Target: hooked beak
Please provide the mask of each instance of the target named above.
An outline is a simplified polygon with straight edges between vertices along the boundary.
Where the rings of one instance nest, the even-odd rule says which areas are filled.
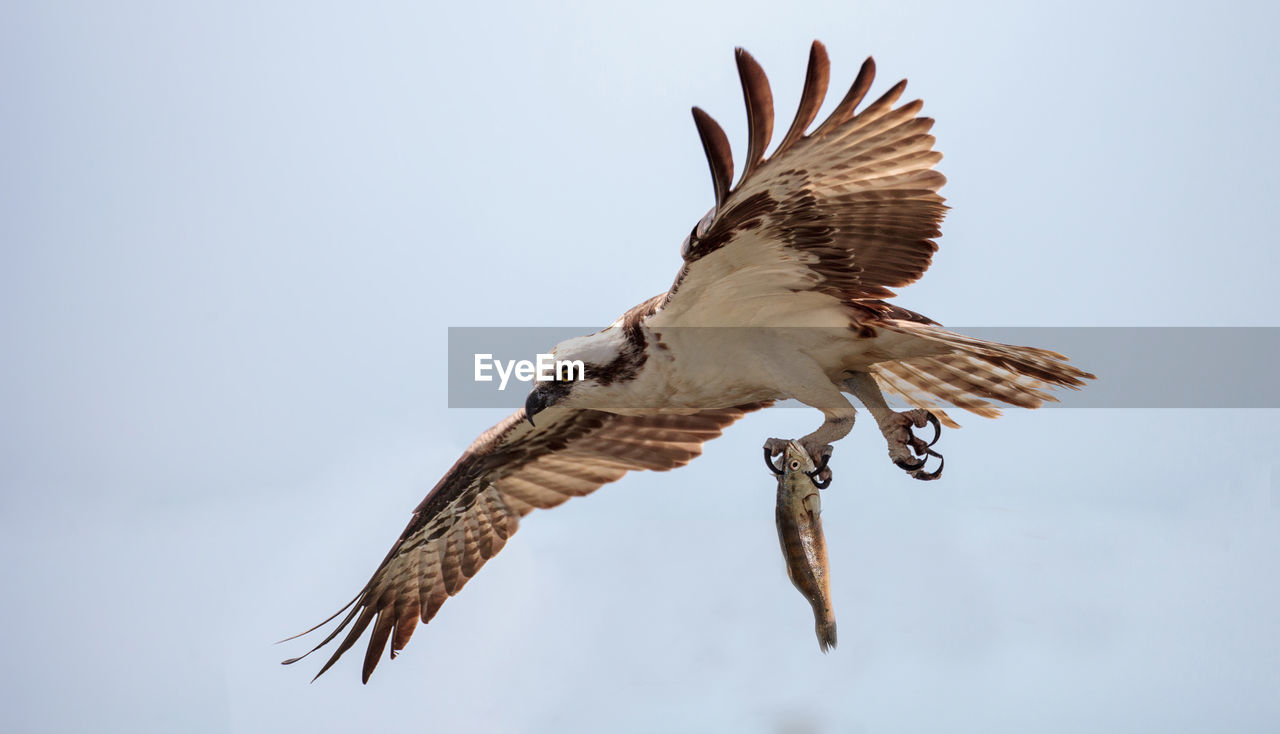
[[[534,415],[546,408],[548,404],[547,395],[542,390],[535,388],[529,394],[525,403],[525,407],[526,417],[531,426],[536,426],[534,422]]]
[[[541,382],[529,394],[525,403],[525,413],[530,425],[535,425],[533,416],[558,403],[569,394],[569,384],[561,382]]]

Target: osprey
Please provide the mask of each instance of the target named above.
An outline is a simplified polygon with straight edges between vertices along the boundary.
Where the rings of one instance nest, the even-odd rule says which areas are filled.
[[[949,332],[931,319],[883,300],[920,277],[930,264],[945,207],[938,190],[946,179],[932,167],[941,159],[919,100],[899,105],[904,80],[858,111],[874,77],[874,62],[867,58],[846,95],[826,120],[807,133],[825,97],[830,67],[824,45],[813,42],[797,116],[770,157],[765,156],[774,124],[771,90],[763,70],[749,54],[737,48],[736,61],[745,97],[749,137],[743,172],[735,185],[730,145],[721,127],[699,107],[691,110],[712,174],[715,205],[690,232],[682,247],[683,264],[671,289],[636,306],[606,329],[556,345],[555,356],[584,362],[583,379],[540,382],[529,395],[524,408],[479,436],[416,508],[408,525],[357,597],[315,629],[348,612],[311,653],[346,633],[318,675],[323,674],[372,626],[361,677],[366,683],[388,642],[392,659],[405,647],[419,621],[426,622],[510,539],[523,515],[585,495],[633,470],[667,470],[684,465],[701,453],[701,446],[743,415],[787,398],[821,410],[823,423],[798,442],[818,463],[814,478],[829,479],[830,445],[850,432],[856,413],[846,394],[857,397],[883,433],[891,460],[917,479],[936,479],[943,467],[926,472],[923,460],[939,455],[910,429],[955,424],[940,408],[945,403],[991,418],[1000,414],[995,402],[1032,409],[1053,398],[1047,388],[1080,388],[1091,376],[1052,351],[994,343]],[[786,450],[787,440],[768,439],[764,447],[766,461]],[[884,390],[913,407],[896,413],[886,403]]]

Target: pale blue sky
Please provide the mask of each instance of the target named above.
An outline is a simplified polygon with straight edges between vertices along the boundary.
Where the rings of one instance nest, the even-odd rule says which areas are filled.
[[[0,11],[0,491],[0,650],[0,728],[6,731],[883,732],[1275,731],[1280,720],[1280,498],[1275,411],[1056,410],[968,420],[942,438],[949,472],[941,483],[913,483],[885,460],[882,440],[863,423],[837,448],[837,481],[823,498],[841,646],[819,654],[807,605],[786,579],[773,525],[773,483],[758,460],[763,437],[806,434],[820,418],[802,410],[751,415],[680,472],[632,476],[589,497],[528,518],[509,546],[364,687],[355,654],[312,686],[315,665],[278,666],[302,647],[269,644],[321,619],[355,594],[439,474],[500,412],[446,409],[444,351],[448,326],[602,324],[671,283],[682,237],[711,204],[711,183],[688,109],[696,103],[718,117],[740,152],[746,129],[731,49],[745,45],[768,71],[782,118],[795,108],[810,40],[827,43],[836,98],[868,53],[877,57],[879,91],[903,76],[934,118],[951,211],[932,271],[899,300],[947,324],[979,326],[1277,325],[1275,205],[1280,72],[1275,13],[1265,4],[785,2],[534,5],[267,3],[6,3]]]

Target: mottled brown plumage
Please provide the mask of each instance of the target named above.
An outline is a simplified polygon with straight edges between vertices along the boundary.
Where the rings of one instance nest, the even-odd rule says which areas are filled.
[[[667,470],[684,465],[701,453],[701,446],[743,415],[767,405],[755,404],[688,415],[624,416],[597,411],[550,410],[539,415],[539,428],[527,425],[521,410],[480,436],[416,508],[406,528],[357,598],[313,630],[346,613],[339,625],[307,655],[344,634],[341,642],[316,677],[324,673],[372,627],[361,676],[366,683],[390,640],[392,658],[405,646],[419,621],[428,623],[448,597],[456,594],[505,543],[518,527],[519,519],[535,509],[553,508],[573,497],[583,496],[633,470]]]
[[[672,289],[672,295],[685,288],[693,264],[735,241],[747,248],[754,242],[742,235],[756,227],[758,237],[783,242],[803,256],[816,277],[818,290],[847,301],[893,297],[892,289],[916,281],[930,265],[946,206],[938,192],[946,178],[932,168],[942,155],[932,150],[931,119],[917,116],[922,104],[919,100],[894,108],[906,87],[901,81],[862,111],[856,110],[874,81],[875,63],[868,58],[842,102],[812,134],[803,133],[821,108],[830,68],[823,45],[813,42],[805,86],[796,117],[778,149],[767,159],[762,158],[774,120],[767,78],[751,56],[739,48],[736,56],[744,91],[749,131],[747,162],[742,179],[730,190],[733,166],[729,145],[719,125],[698,107],[694,114],[712,173],[717,201],[709,222],[695,230],[684,250],[685,264]]]

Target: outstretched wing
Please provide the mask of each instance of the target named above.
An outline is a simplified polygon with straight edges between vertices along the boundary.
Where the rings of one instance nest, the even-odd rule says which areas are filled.
[[[356,598],[309,633],[347,612],[335,629],[307,654],[284,662],[290,665],[334,640],[346,629],[343,639],[316,677],[324,673],[373,625],[361,676],[366,683],[390,639],[393,659],[406,644],[419,621],[428,622],[448,597],[454,595],[506,542],[515,531],[520,518],[536,508],[550,508],[621,478],[628,471],[645,469],[663,471],[684,465],[701,453],[701,443],[719,436],[724,428],[747,413],[769,405],[758,403],[686,415],[625,416],[597,411],[550,408],[539,414],[537,429],[527,424],[523,408],[479,437],[417,507],[406,529]]]
[[[775,322],[790,311],[894,296],[892,289],[916,281],[929,266],[946,206],[938,191],[946,179],[932,167],[942,158],[933,148],[932,119],[918,116],[922,104],[919,100],[894,107],[906,87],[903,80],[860,111],[856,110],[873,83],[875,63],[868,57],[844,99],[812,133],[806,134],[825,97],[830,66],[824,46],[814,41],[797,117],[771,157],[764,157],[773,129],[772,95],[764,71],[744,49],[735,52],[747,107],[749,138],[746,162],[740,181],[732,188],[733,164],[729,143],[721,127],[697,106],[692,111],[710,166],[715,192],[716,206],[692,231],[683,248],[684,265],[652,325],[750,325]]]

